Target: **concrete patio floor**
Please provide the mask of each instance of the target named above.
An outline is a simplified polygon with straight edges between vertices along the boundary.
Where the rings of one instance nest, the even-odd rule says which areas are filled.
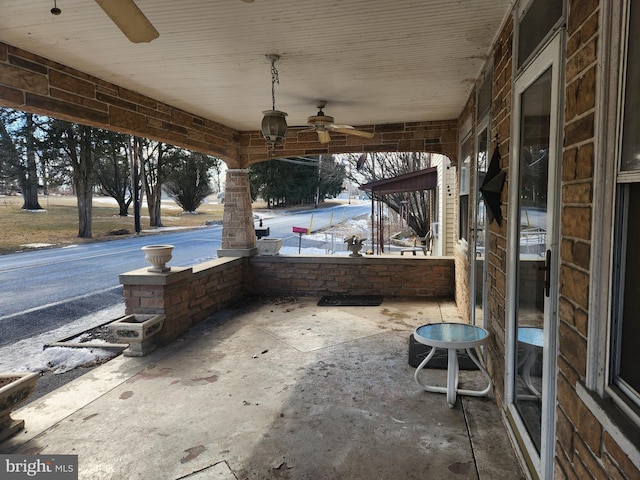
[[[26,420],[26,429],[0,445],[0,453],[78,454],[80,479],[326,479],[471,479],[492,480],[524,478],[493,398],[459,397],[455,408],[450,409],[443,394],[422,392],[413,381],[414,369],[408,365],[408,339],[416,325],[460,320],[454,302],[385,299],[379,307],[317,307],[317,298],[257,298],[217,313],[173,343],[143,358],[118,357],[13,413],[13,417]],[[460,382],[470,387],[483,381],[479,371],[463,371]],[[428,370],[432,374],[444,383],[445,370]]]

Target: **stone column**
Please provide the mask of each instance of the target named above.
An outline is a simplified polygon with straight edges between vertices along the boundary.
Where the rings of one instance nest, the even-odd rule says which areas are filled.
[[[218,257],[227,257],[232,256],[239,257],[257,255],[256,239],[251,201],[248,173],[246,169],[227,169],[225,189],[223,223],[221,248],[217,253]]]

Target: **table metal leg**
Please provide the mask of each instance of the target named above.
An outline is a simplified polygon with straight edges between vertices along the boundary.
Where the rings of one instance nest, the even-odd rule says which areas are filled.
[[[432,347],[430,352],[420,364],[416,369],[414,375],[414,379],[416,384],[426,391],[430,392],[441,393],[446,393],[448,392],[446,387],[436,386],[424,384],[419,378],[419,374],[421,370],[425,367],[434,355],[436,351],[436,347]]]
[[[421,388],[428,392],[443,393],[447,394],[447,402],[452,409],[455,405],[458,390],[459,376],[459,366],[456,349],[448,349],[447,382],[447,387],[440,386],[428,385],[422,382],[419,378],[419,373],[428,363],[436,352],[436,347],[432,347],[431,351],[427,356],[420,364],[417,368],[414,374],[414,380]]]
[[[535,347],[526,346],[525,349],[525,355],[519,366],[522,366],[522,375],[526,386],[533,395],[534,396],[524,395],[519,395],[518,398],[531,400],[540,399],[542,395],[534,386],[531,379],[531,372],[535,364],[538,357],[538,354]]]
[[[482,364],[477,357],[475,350],[472,348],[468,348],[466,351],[469,357],[480,370],[483,374],[487,382],[487,386],[482,390],[473,390],[459,389],[458,393],[462,395],[475,396],[485,396],[489,393],[492,386],[492,382],[490,377],[488,373]]]
[[[473,349],[466,349],[467,353],[476,366],[480,369],[487,381],[487,386],[481,390],[475,390],[459,389],[459,363],[457,355],[457,348],[448,349],[447,382],[447,387],[428,385],[424,383],[419,379],[419,373],[429,362],[435,353],[437,347],[432,347],[431,351],[415,370],[414,377],[415,383],[427,392],[444,393],[447,395],[447,402],[450,408],[454,408],[457,398],[457,394],[475,396],[486,396],[490,391],[492,384],[490,376],[482,364],[478,359]]]
[[[447,380],[447,402],[450,408],[454,408],[456,401],[456,393],[458,388],[459,372],[459,367],[457,353],[457,349],[448,349],[448,357]]]

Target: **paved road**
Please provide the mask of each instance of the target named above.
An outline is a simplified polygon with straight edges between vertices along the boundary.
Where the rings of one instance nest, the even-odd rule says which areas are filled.
[[[0,256],[0,347],[39,334],[122,301],[121,290],[117,277],[120,273],[148,266],[140,249],[142,246],[156,243],[171,244],[175,246],[170,266],[189,266],[214,258],[221,245],[221,226],[214,226],[188,231],[176,231],[71,247],[50,249]],[[285,214],[265,214],[262,225],[270,228],[270,238],[284,238],[283,245],[297,246],[299,238],[292,231],[292,226],[311,227],[317,230],[347,219],[370,213],[370,204],[363,203]]]

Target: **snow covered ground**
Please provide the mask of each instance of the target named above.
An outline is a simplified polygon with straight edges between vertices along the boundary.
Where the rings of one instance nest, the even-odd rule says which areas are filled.
[[[80,366],[94,363],[115,356],[114,352],[102,349],[87,348],[52,347],[44,349],[45,345],[59,341],[63,339],[82,334],[85,331],[116,319],[124,315],[124,303],[94,313],[89,316],[83,317],[54,330],[26,339],[21,340],[13,344],[0,348],[0,372],[50,371],[57,374],[66,372]]]

